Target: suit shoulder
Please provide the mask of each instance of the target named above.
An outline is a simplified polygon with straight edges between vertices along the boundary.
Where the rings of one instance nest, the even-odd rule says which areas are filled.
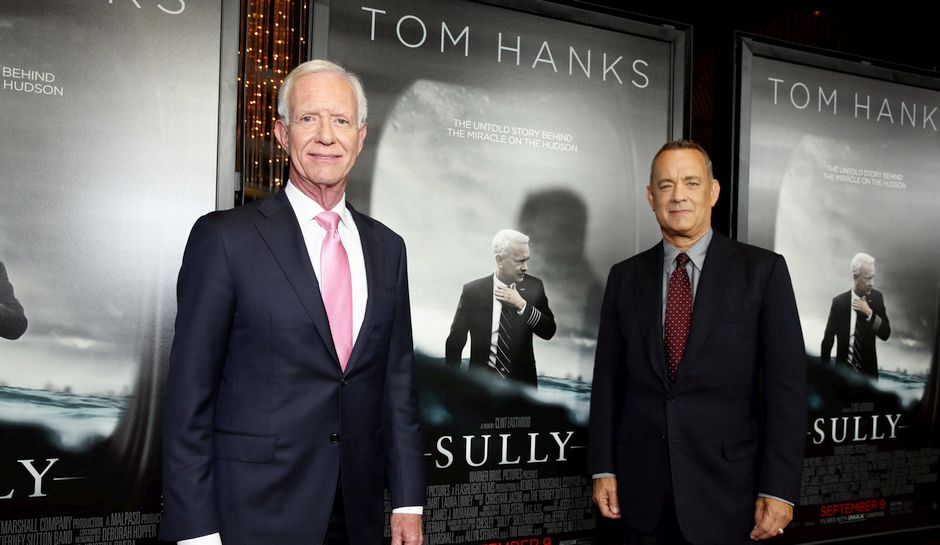
[[[526,283],[536,287],[543,288],[544,284],[540,278],[530,275],[526,272],[525,279]]]
[[[493,275],[489,275],[467,282],[463,287],[464,291],[487,290],[492,290]]]
[[[756,262],[773,262],[779,260],[785,260],[782,255],[767,249],[746,243],[725,238],[724,240],[730,244],[748,260]]]
[[[209,212],[201,217],[196,221],[193,229],[211,229],[223,231],[227,231],[237,227],[254,224],[260,217],[258,210],[261,201],[256,201],[245,205],[230,209]]]
[[[360,212],[347,204],[348,208],[352,211],[355,220],[360,231],[360,235],[366,232],[381,240],[383,244],[392,244],[405,246],[405,241],[401,236],[379,220]]]
[[[652,259],[656,259],[659,253],[662,244],[661,242],[648,249],[643,251],[614,264],[609,271],[610,276],[621,275],[626,274],[638,268]]]

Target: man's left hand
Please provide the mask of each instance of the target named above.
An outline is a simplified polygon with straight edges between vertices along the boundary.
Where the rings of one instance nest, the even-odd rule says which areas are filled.
[[[755,521],[755,525],[751,532],[749,537],[753,540],[763,540],[772,538],[782,534],[782,530],[789,524],[793,517],[793,506],[781,501],[770,498],[762,497],[758,497],[756,501],[755,513],[754,517]]]
[[[509,288],[497,287],[495,290],[495,296],[498,301],[502,303],[508,304],[516,309],[517,311],[523,309],[525,305],[525,301],[515,288]]]
[[[392,513],[390,518],[391,536],[391,545],[421,545],[423,542],[422,515],[403,513]]]

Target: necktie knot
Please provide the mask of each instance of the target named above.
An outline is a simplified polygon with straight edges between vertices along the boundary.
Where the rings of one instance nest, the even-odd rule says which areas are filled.
[[[315,221],[323,228],[329,231],[333,231],[337,230],[341,218],[336,212],[330,211],[325,211],[315,216]]]
[[[677,263],[677,267],[681,267],[684,268],[690,260],[689,256],[685,253],[680,253],[677,257],[676,259]]]

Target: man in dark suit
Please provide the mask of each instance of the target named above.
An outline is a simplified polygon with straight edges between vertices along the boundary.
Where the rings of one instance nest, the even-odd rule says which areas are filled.
[[[527,275],[529,255],[529,237],[517,231],[506,229],[498,232],[493,239],[493,248],[496,264],[495,273],[473,281],[464,285],[446,343],[445,356],[448,364],[459,365],[469,331],[471,342],[470,367],[494,372],[503,378],[517,381],[537,388],[537,374],[533,349],[533,333],[546,340],[551,339],[557,329],[541,279]]]
[[[4,264],[0,261],[0,337],[11,340],[15,340],[21,337],[26,331],[28,322],[22,306],[15,296],[13,287],[8,278]]]
[[[392,544],[419,545],[422,539],[420,512],[425,500],[424,456],[414,384],[413,351],[405,249],[401,238],[380,223],[354,210],[344,199],[348,176],[365,141],[366,102],[358,78],[333,63],[318,60],[301,64],[286,79],[280,91],[276,138],[290,156],[290,176],[286,188],[263,201],[202,217],[193,228],[180,271],[176,331],[167,381],[164,447],[164,511],[160,538],[188,543],[222,543],[226,545],[383,544],[383,484],[390,491]]]
[[[799,496],[807,415],[805,353],[795,299],[784,258],[771,252],[730,240],[711,230],[710,217],[720,189],[706,152],[694,142],[682,140],[664,144],[653,160],[647,196],[663,234],[663,242],[611,268],[602,309],[594,371],[589,430],[589,469],[594,477],[594,499],[604,517],[622,520],[627,544],[732,544],[770,538],[783,533]]]
[[[890,324],[886,311],[883,294],[872,287],[875,276],[875,259],[866,253],[857,253],[851,261],[853,288],[833,298],[821,347],[821,358],[827,362],[831,361],[831,352],[834,340],[838,340],[836,355],[836,360],[867,376],[878,379],[878,368],[876,346],[876,337],[886,341],[891,333]]]

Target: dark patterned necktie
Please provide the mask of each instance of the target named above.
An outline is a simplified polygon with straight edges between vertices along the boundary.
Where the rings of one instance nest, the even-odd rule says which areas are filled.
[[[677,377],[679,364],[682,358],[691,323],[692,305],[692,296],[691,283],[685,267],[690,258],[684,253],[677,255],[677,265],[668,282],[667,301],[665,312],[665,325],[664,338],[667,355],[667,372],[670,385],[674,384]]]
[[[513,311],[506,302],[501,305],[497,335],[496,369],[503,378],[508,378],[511,374],[511,361],[509,355],[509,349],[511,341],[510,330],[510,318],[509,313]]]
[[[857,371],[861,371],[863,360],[861,356],[861,348],[859,338],[860,326],[868,317],[860,311],[854,311],[856,319],[855,327],[850,336],[848,360],[851,366]]]

